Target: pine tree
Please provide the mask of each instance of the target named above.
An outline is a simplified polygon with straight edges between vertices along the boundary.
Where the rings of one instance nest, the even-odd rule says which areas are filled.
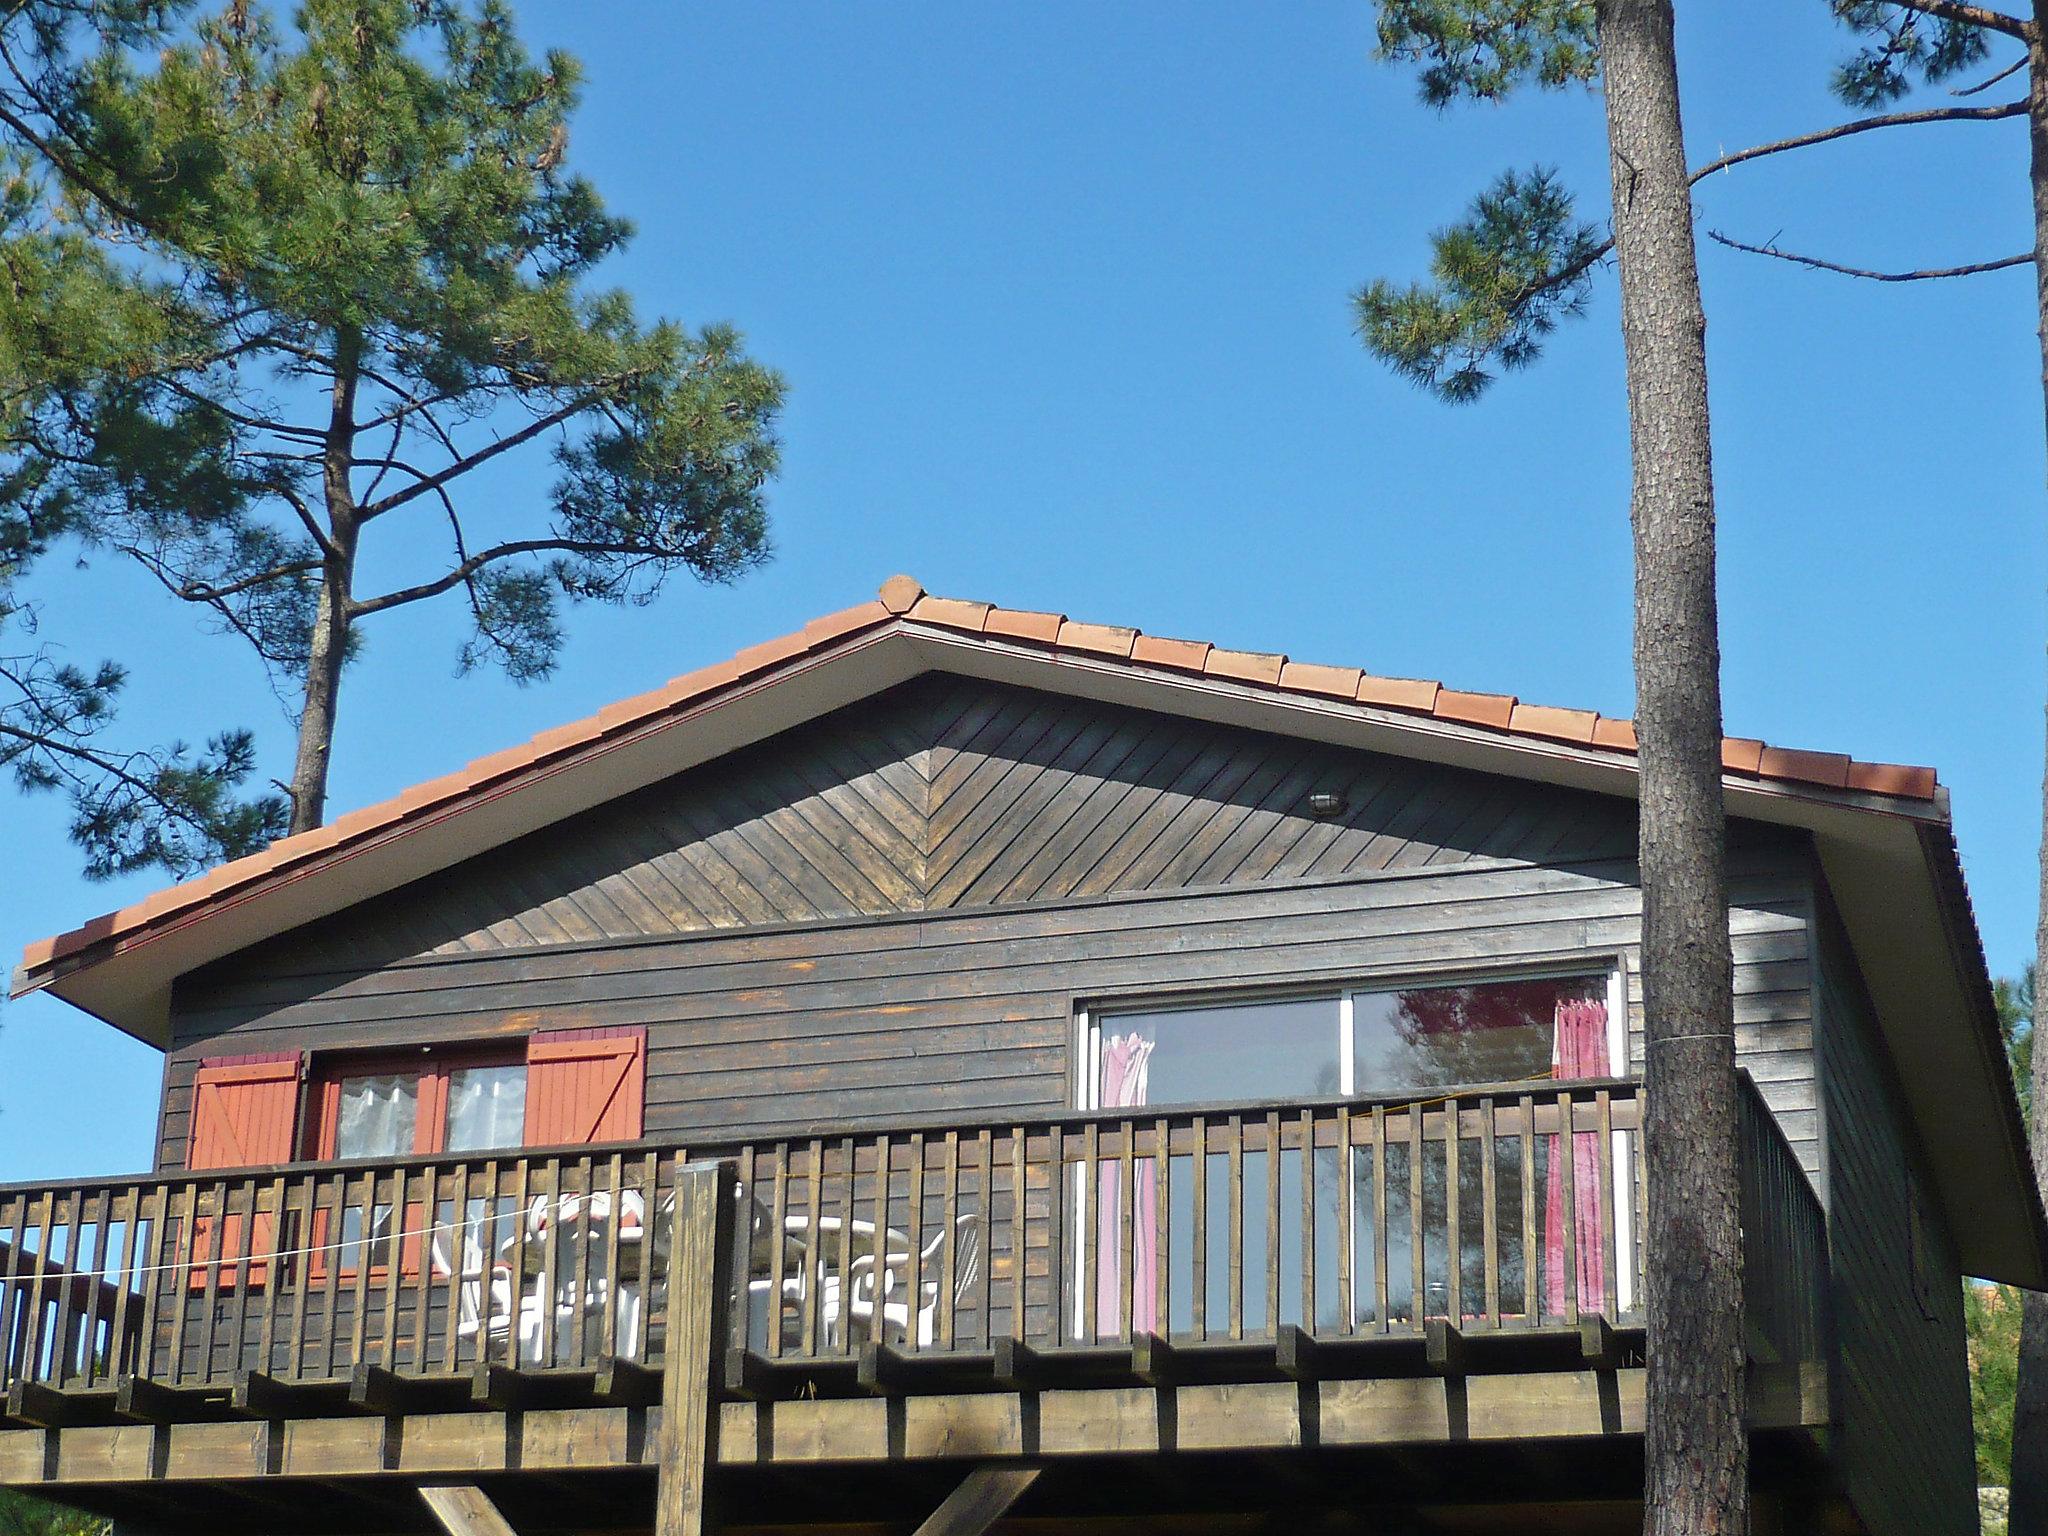
[[[1604,86],[1612,178],[1612,247],[1619,270],[1631,437],[1645,1003],[1647,1123],[1645,1530],[1653,1536],[1747,1532],[1748,1494],[1732,969],[1727,921],[1713,498],[1704,339],[1670,0],[1381,0],[1381,42],[1388,56],[1421,62],[1424,99],[1498,98],[1525,81],[1558,87],[1599,77]],[[1526,366],[1559,316],[1581,308],[1595,264],[1610,245],[1579,220],[1552,175],[1503,176],[1478,202],[1472,220],[1435,238],[1435,287],[1371,284],[1357,299],[1366,344],[1403,374],[1455,401],[1475,398],[1493,378],[1487,368]]]
[[[32,592],[33,568],[60,540],[91,532],[92,507],[63,492],[60,475],[33,453],[34,425],[86,376],[133,371],[161,338],[132,284],[101,260],[92,239],[77,227],[42,217],[43,181],[53,169],[29,140],[15,139],[0,157],[0,394],[0,765],[22,790],[63,792],[72,802],[71,832],[95,878],[153,865],[182,876],[207,863],[252,851],[284,829],[284,800],[240,793],[255,767],[252,739],[247,730],[221,730],[198,752],[177,743],[141,748],[120,744],[114,715],[127,673],[112,659],[85,666],[69,659],[50,636],[65,627]],[[0,18],[0,53],[15,78],[38,78],[53,95],[82,34],[99,46],[139,47],[161,39],[163,7],[114,1],[23,0]],[[24,106],[0,77],[0,119]]]
[[[528,56],[502,0],[307,0],[288,25],[251,0],[181,23],[155,47],[97,22],[107,8],[157,20],[174,7],[49,0],[54,32],[30,49],[33,17],[8,12],[25,45],[0,47],[0,119],[16,158],[4,236],[40,284],[119,300],[75,337],[45,335],[37,293],[18,281],[0,331],[30,354],[43,387],[22,402],[8,446],[33,516],[67,516],[74,533],[136,562],[167,591],[255,649],[299,724],[289,795],[293,831],[322,822],[342,677],[375,616],[452,592],[469,610],[461,667],[493,662],[521,681],[547,676],[562,646],[564,602],[647,603],[677,571],[726,582],[767,557],[764,487],[775,468],[780,379],[748,357],[732,329],[641,322],[625,294],[590,287],[591,273],[631,232],[566,165],[579,70],[567,55]],[[554,463],[544,514],[516,493],[471,491],[479,468],[545,443]],[[362,590],[367,547],[408,574],[384,590]],[[84,354],[81,367],[55,366],[48,352]]]

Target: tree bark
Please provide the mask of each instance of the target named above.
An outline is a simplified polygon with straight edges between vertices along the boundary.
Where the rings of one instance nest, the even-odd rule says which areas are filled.
[[[1647,1168],[1645,1530],[1651,1536],[1747,1536],[1749,1517],[1732,976],[1725,884],[1715,532],[1705,338],[1681,120],[1670,0],[1600,0],[1597,12],[1606,101],[1631,433],[1637,707],[1640,767]]]
[[[2022,1318],[2011,1458],[2009,1536],[2048,1536],[2048,1295],[2028,1290],[2021,1295]],[[2041,345],[2044,414],[2048,414],[2048,0],[2035,0],[2029,51],[2028,114],[2037,298],[2037,331]],[[2048,1054],[2036,1018],[2032,1064],[2032,1120],[2030,1144],[2036,1183],[2048,1188]],[[2044,758],[2039,906],[2036,936],[2036,1015],[2041,1014],[2040,988],[2048,982],[2048,758]]]
[[[293,775],[289,786],[292,834],[311,830],[323,824],[341,674],[349,651],[352,591],[360,525],[351,479],[356,429],[354,418],[360,339],[344,334],[337,338],[335,379],[323,453],[323,495],[328,524],[327,543],[310,646]]]

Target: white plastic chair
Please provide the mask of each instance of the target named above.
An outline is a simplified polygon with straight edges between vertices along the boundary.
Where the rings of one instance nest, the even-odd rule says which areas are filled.
[[[948,1233],[943,1227],[918,1254],[919,1279],[914,1342],[921,1349],[933,1345],[942,1284],[939,1255]],[[907,1340],[912,1337],[910,1299],[890,1300],[897,1291],[908,1287],[910,1256],[907,1252],[888,1253],[880,1273],[880,1309],[885,1335]],[[983,1254],[981,1217],[976,1212],[958,1216],[954,1223],[953,1301],[957,1307],[979,1277]],[[856,1327],[865,1322],[871,1327],[877,1306],[875,1270],[870,1266],[851,1275],[847,1312]]]
[[[511,1265],[501,1260],[488,1266],[488,1310],[486,1306],[486,1268],[482,1247],[471,1224],[465,1223],[457,1299],[456,1333],[459,1340],[476,1340],[480,1359],[496,1351],[494,1347],[508,1336],[516,1316],[521,1362],[531,1364],[539,1359],[543,1302],[540,1286],[514,1300],[514,1279]],[[442,1281],[455,1275],[446,1246],[446,1233],[435,1230],[428,1247],[433,1277]]]

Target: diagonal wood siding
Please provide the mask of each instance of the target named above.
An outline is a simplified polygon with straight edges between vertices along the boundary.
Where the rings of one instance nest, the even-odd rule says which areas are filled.
[[[286,937],[270,953],[303,968],[798,922],[1164,890],[1334,878],[1491,858],[1558,864],[1632,853],[1633,809],[1621,802],[1193,721],[935,675],[531,836],[306,933]],[[1307,797],[1322,790],[1344,795],[1349,811],[1328,821],[1308,814]]]

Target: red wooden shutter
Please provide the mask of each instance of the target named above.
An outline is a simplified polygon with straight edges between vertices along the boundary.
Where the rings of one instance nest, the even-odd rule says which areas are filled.
[[[205,1060],[194,1079],[187,1165],[189,1170],[252,1168],[291,1160],[294,1151],[299,1097],[300,1055],[296,1052]],[[235,1278],[234,1260],[247,1255],[250,1283],[260,1283],[266,1276],[268,1262],[255,1256],[269,1254],[275,1243],[275,1218],[258,1217],[244,1244],[243,1216],[228,1217],[221,1233],[219,1287],[232,1288]],[[191,1285],[204,1289],[208,1264],[214,1257],[214,1219],[204,1217],[194,1222]]]
[[[529,1037],[525,1141],[530,1148],[636,1139],[642,1135],[645,1086],[645,1031],[636,1027],[545,1032]]]

